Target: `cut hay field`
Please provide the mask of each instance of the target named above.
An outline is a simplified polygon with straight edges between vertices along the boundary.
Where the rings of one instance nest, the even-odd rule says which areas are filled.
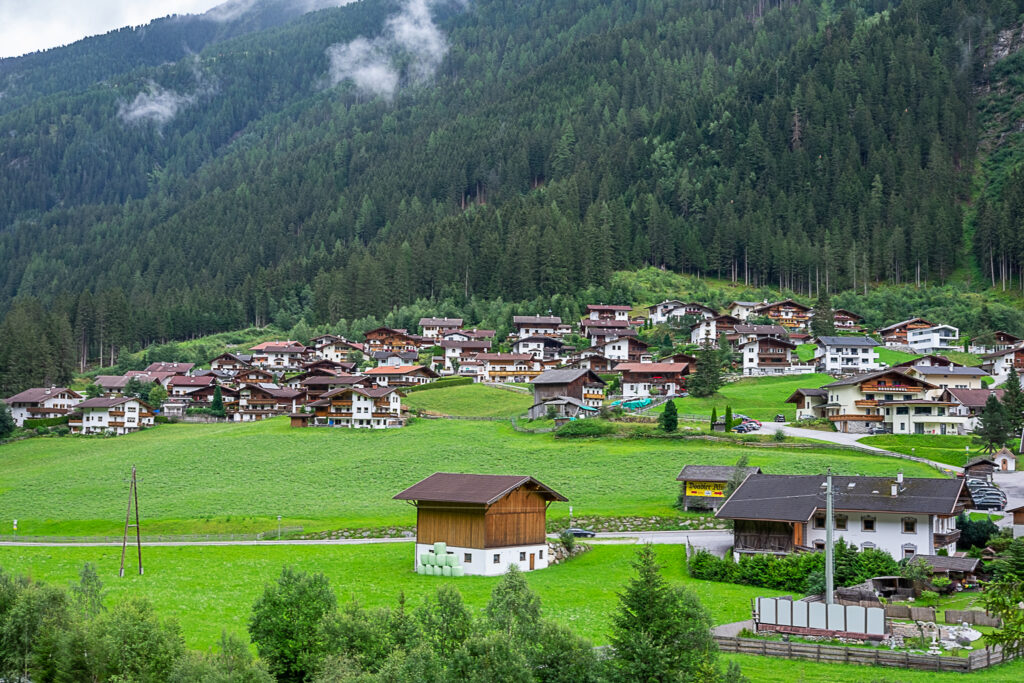
[[[414,524],[414,509],[391,496],[436,471],[532,475],[566,495],[579,515],[671,515],[677,492],[676,476],[685,464],[733,464],[746,451],[751,463],[773,473],[820,473],[829,465],[838,474],[890,474],[900,467],[909,476],[937,476],[926,466],[852,451],[784,448],[770,449],[695,440],[614,438],[566,440],[547,435],[517,433],[506,423],[419,419],[406,428],[382,431],[290,427],[285,417],[257,423],[167,425],[117,438],[35,438],[0,446],[0,520],[18,519],[20,535],[119,535],[123,527],[127,490],[126,478],[133,464],[138,465],[140,503],[144,533],[157,534],[252,532],[276,529],[279,514],[284,525],[314,530]],[[566,504],[555,504],[549,513],[553,519],[567,515]]]
[[[161,615],[178,619],[190,648],[205,649],[215,644],[223,628],[247,638],[246,623],[252,604],[267,582],[274,581],[286,563],[308,572],[323,572],[328,578],[341,604],[356,598],[362,606],[394,606],[401,591],[413,608],[446,581],[457,586],[471,608],[482,608],[500,577],[426,577],[412,572],[412,543],[383,544],[339,546],[227,546],[143,548],[144,575],[139,577],[134,554],[124,579],[117,578],[121,548],[28,548],[0,547],[0,567],[63,586],[74,580],[85,561],[95,563],[108,595],[108,603],[133,595],[150,598]],[[606,644],[610,615],[617,603],[616,594],[632,573],[630,565],[638,546],[605,545],[562,565],[525,575],[532,589],[540,595],[545,614],[598,644]],[[713,615],[716,624],[748,618],[750,598],[760,595],[781,595],[779,591],[693,580],[686,575],[684,546],[660,545],[654,547],[667,580],[690,587]]]
[[[523,394],[480,384],[471,384],[438,389],[410,392],[403,401],[405,406],[415,410],[424,410],[445,415],[475,417],[514,417],[525,413],[533,404],[532,395]]]
[[[717,409],[718,416],[722,418],[727,404],[736,413],[741,413],[758,420],[772,420],[776,414],[783,413],[790,420],[795,419],[795,405],[784,402],[797,388],[817,388],[835,380],[826,374],[805,374],[801,375],[774,377],[757,377],[741,379],[723,386],[714,396],[707,398],[688,397],[674,400],[680,414],[710,416],[713,409]],[[663,405],[651,412],[661,412]]]

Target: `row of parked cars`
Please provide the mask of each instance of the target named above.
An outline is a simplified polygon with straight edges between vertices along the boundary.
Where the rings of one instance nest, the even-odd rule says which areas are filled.
[[[984,480],[975,478],[968,478],[965,482],[972,498],[974,508],[978,510],[1001,510],[1005,509],[1007,502],[1006,494],[1000,489]]]
[[[732,432],[740,433],[744,433],[756,431],[760,429],[763,424],[759,421],[742,414],[733,414],[733,421],[737,420],[741,421],[732,428]]]

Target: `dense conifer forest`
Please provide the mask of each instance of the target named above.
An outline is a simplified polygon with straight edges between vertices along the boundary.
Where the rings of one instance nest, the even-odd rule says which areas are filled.
[[[810,296],[894,284],[946,283],[961,269],[1007,287],[1020,287],[1024,259],[1022,170],[978,141],[993,116],[978,109],[992,80],[1012,98],[1014,53],[993,60],[991,50],[1019,20],[1024,0],[607,0],[596,4],[571,0],[366,0],[296,16],[270,1],[229,20],[171,18],[0,63],[0,310],[20,338],[46,339],[56,378],[84,359],[111,361],[119,348],[268,323],[316,325],[379,315],[421,299],[453,302],[571,300],[590,286],[607,287],[612,272],[651,266]]]

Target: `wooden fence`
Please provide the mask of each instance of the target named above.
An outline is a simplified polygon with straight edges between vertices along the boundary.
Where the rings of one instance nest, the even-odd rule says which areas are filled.
[[[969,624],[1001,628],[1002,624],[1000,617],[992,616],[983,611],[977,610],[945,610],[944,620],[946,624],[960,624],[965,622]]]
[[[934,622],[936,618],[936,613],[934,608],[930,607],[912,607],[904,605],[890,605],[885,605],[885,611],[886,617],[898,619],[908,619],[916,621],[925,621]]]
[[[865,648],[824,645],[809,643],[785,642],[725,636],[714,636],[721,652],[810,660],[821,662],[891,667],[932,671],[968,672],[983,669],[1013,659],[1013,655],[1004,655],[1001,649],[997,647],[970,653],[967,657],[919,655],[879,648]]]

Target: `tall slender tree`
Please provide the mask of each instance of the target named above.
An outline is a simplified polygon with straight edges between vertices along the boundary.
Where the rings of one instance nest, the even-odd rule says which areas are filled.
[[[982,446],[982,452],[991,453],[1003,447],[1012,437],[1011,427],[1003,404],[997,398],[993,392],[988,398],[979,417],[979,422],[974,433],[974,442]]]
[[[1024,393],[1021,389],[1019,376],[1015,368],[1011,365],[1008,377],[1003,386],[1004,393],[1002,399],[1011,433],[1015,439],[1019,440],[1024,426]]]

